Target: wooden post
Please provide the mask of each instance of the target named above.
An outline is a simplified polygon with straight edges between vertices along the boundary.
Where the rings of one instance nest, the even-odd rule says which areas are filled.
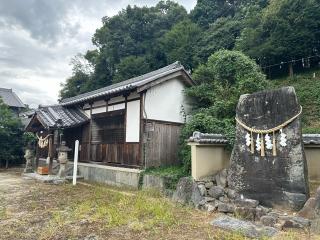
[[[144,128],[143,111],[144,106],[143,102],[143,98],[144,92],[140,93],[140,119],[139,117],[140,123],[139,141],[139,159],[140,163],[144,164],[144,144],[143,140]]]
[[[293,65],[291,61],[288,65],[289,67],[289,77],[293,77],[293,73],[294,75],[293,70]]]
[[[92,133],[92,107],[93,103],[89,103],[90,107],[90,121],[89,125],[90,123],[89,128],[89,137],[88,141],[89,139],[88,156],[88,160],[90,163],[91,159],[91,149]]]
[[[125,112],[124,127],[124,141],[126,144],[126,138],[127,134],[126,130],[127,132],[127,95],[128,97],[127,93],[124,97],[125,97]]]
[[[36,152],[35,167],[35,171],[37,171],[39,164],[39,153],[40,155],[39,150],[39,146],[37,141],[36,146]]]
[[[48,153],[49,160],[49,164],[48,168],[49,174],[50,175],[52,174],[53,162],[53,136],[52,134],[49,138]]]

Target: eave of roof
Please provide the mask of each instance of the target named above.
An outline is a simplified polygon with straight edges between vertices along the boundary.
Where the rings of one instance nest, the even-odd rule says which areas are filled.
[[[81,109],[77,108],[67,108],[60,105],[55,105],[51,106],[41,107],[36,110],[34,116],[31,118],[38,120],[41,124],[44,129],[52,129],[63,128],[61,129],[76,127],[81,125],[89,121],[89,118],[83,113]],[[31,129],[33,121],[31,121],[26,128],[26,130]]]
[[[186,72],[184,68],[178,61],[174,63],[169,65],[165,67],[145,74],[134,78],[129,79],[125,81],[115,84],[99,89],[73,97],[64,99],[61,101],[61,105],[66,106],[80,103],[99,98],[123,93],[123,92],[137,90],[143,86],[154,81],[165,77],[175,73],[179,73],[185,80],[189,85],[195,85],[190,75]]]

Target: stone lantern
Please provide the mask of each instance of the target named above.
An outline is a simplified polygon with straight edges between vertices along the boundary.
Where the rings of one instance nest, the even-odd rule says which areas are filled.
[[[31,145],[32,144],[28,144],[28,145],[25,150],[25,153],[24,158],[26,159],[26,163],[24,171],[24,173],[29,173],[33,172],[32,162],[33,162],[35,156],[34,153],[33,149]]]
[[[59,172],[58,175],[59,178],[66,178],[66,169],[68,161],[68,152],[72,150],[66,146],[66,142],[62,140],[61,145],[57,150],[58,150],[58,159],[60,166]]]

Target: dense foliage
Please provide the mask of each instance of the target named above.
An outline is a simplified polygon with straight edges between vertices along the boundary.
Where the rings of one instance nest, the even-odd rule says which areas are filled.
[[[145,7],[129,6],[113,17],[103,17],[103,27],[96,30],[92,40],[96,48],[76,57],[71,63],[74,67],[72,76],[68,78],[59,94],[61,98],[69,97],[115,83],[159,68],[176,61],[180,61],[191,72],[199,66],[207,62],[209,56],[222,49],[239,50],[255,59],[269,77],[276,77],[280,75],[296,72],[317,65],[320,60],[318,56],[320,45],[320,5],[319,0],[199,0],[193,10],[188,14],[184,7],[172,1],[160,1],[155,7]]]
[[[16,117],[13,114],[5,104],[4,104],[0,98],[0,164],[8,166],[9,162],[18,163],[23,159],[23,154],[22,150],[23,144],[22,126],[20,120]]]
[[[320,70],[309,70],[299,74],[297,74],[293,77],[286,77],[280,78],[272,82],[275,89],[282,86],[293,86],[297,94],[299,102],[303,108],[302,121],[302,127],[303,133],[320,133],[320,96],[319,92],[320,86]]]
[[[238,100],[241,94],[250,93],[268,88],[270,85],[256,63],[241,52],[225,50],[221,50],[210,56],[207,63],[199,66],[195,71],[193,75],[194,79],[198,84],[190,88],[186,92],[188,96],[192,97],[195,104],[194,114],[184,128],[181,137],[181,157],[184,161],[184,166],[187,172],[190,168],[190,148],[186,145],[185,140],[192,135],[193,131],[198,131],[212,133],[222,133],[226,135],[231,145],[233,144],[235,127],[235,111]]]

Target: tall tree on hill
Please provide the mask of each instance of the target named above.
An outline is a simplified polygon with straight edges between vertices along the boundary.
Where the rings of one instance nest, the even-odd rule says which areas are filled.
[[[304,57],[314,55],[318,53],[320,49],[320,3],[316,0],[271,0],[269,4],[264,10],[253,15],[246,20],[246,27],[242,32],[236,44],[238,49],[243,51],[258,61],[262,66],[274,64],[281,62],[291,61],[295,59],[300,59]],[[292,73],[292,64],[289,64],[289,72]]]
[[[161,0],[155,7],[142,7],[142,8],[135,6],[133,7],[129,6],[114,17],[103,19],[103,26],[99,29],[97,29],[93,38],[93,42],[110,64],[113,73],[115,73],[117,64],[119,64],[122,59],[129,56],[144,56],[148,57],[156,53],[159,46],[156,40],[170,30],[173,25],[187,17],[187,12],[183,7],[171,1],[162,2]],[[161,61],[156,61],[152,62],[157,66],[149,66],[153,69],[159,67],[159,65],[165,64],[165,60],[159,59]],[[152,56],[153,58],[157,56]]]
[[[159,39],[177,23],[186,19],[188,15],[184,7],[172,1],[160,1],[155,7],[145,7],[129,6],[113,17],[103,17],[103,26],[97,30],[92,39],[96,49],[86,53],[84,57],[93,68],[92,72],[88,73],[81,68],[76,67],[73,71],[73,74],[64,85],[60,93],[60,98],[70,97],[85,92],[97,89],[111,84],[164,66],[168,63],[167,58],[161,47]]]
[[[162,48],[167,58],[167,62],[171,63],[175,61],[180,61],[185,68],[192,70],[195,66],[193,61],[193,57],[195,53],[194,51],[194,47],[200,38],[201,30],[198,25],[192,22],[188,19],[181,22],[177,24],[160,39],[161,45],[162,43]]]

